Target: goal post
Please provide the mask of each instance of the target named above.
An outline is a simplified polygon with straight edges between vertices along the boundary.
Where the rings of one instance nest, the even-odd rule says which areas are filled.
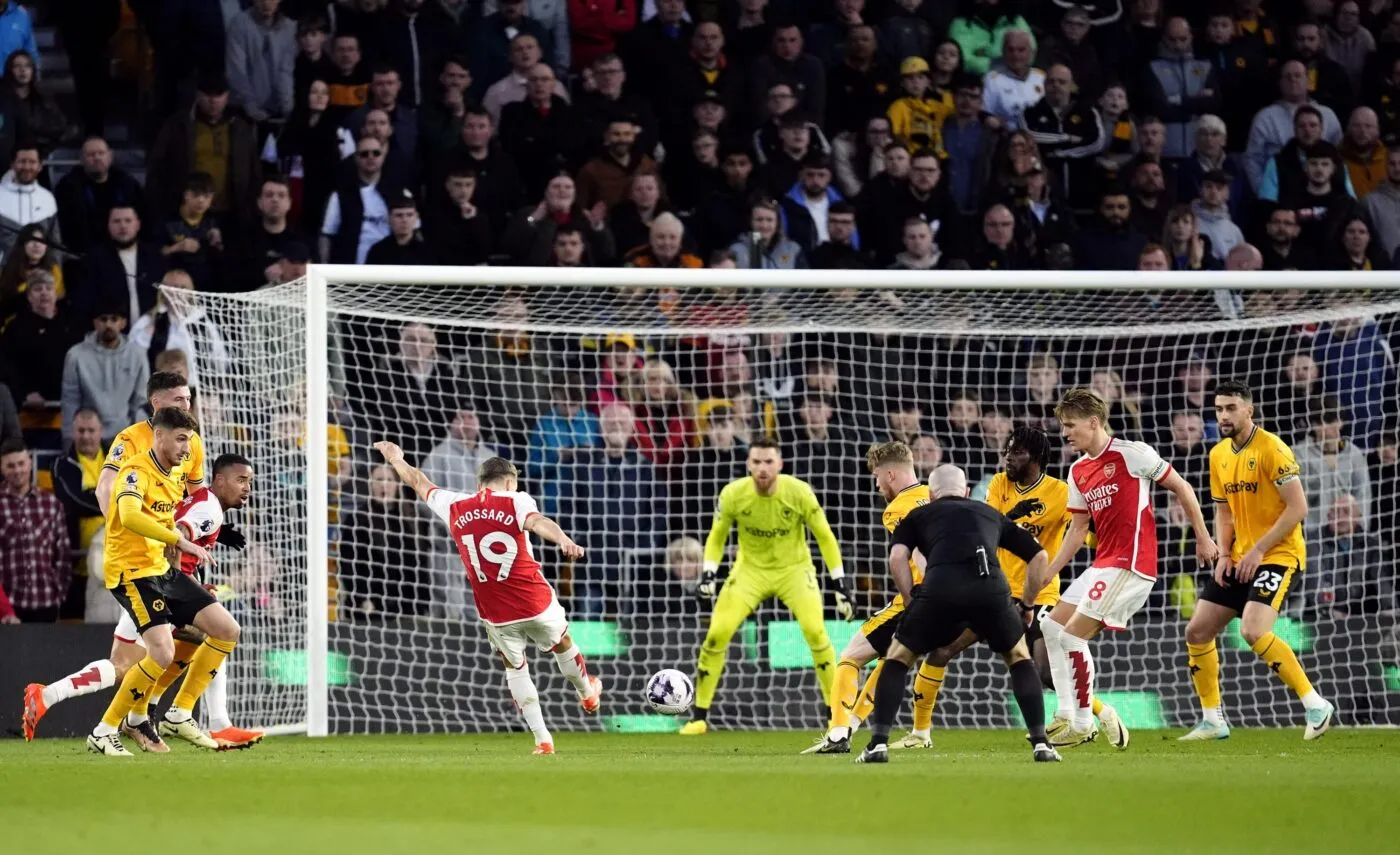
[[[377,480],[372,442],[385,432],[434,477],[466,480],[487,448],[515,461],[530,492],[590,551],[583,563],[566,565],[552,547],[535,549],[571,616],[572,632],[609,685],[608,713],[601,722],[583,719],[548,656],[535,658],[535,674],[552,727],[668,730],[675,721],[648,715],[640,691],[647,674],[666,666],[691,671],[708,615],[690,591],[718,485],[742,474],[742,443],[762,434],[779,439],[787,470],[813,484],[836,530],[857,591],[859,621],[892,595],[881,561],[886,537],[861,455],[870,442],[906,435],[924,474],[936,459],[960,463],[984,493],[1009,428],[1031,422],[1050,430],[1055,450],[1048,473],[1063,478],[1068,465],[1046,402],[1071,385],[1093,385],[1114,398],[1113,430],[1153,444],[1194,482],[1211,519],[1204,451],[1213,441],[1212,383],[1240,373],[1256,388],[1260,424],[1287,436],[1299,459],[1344,460],[1348,475],[1308,482],[1309,500],[1309,561],[1280,623],[1323,693],[1339,702],[1345,723],[1400,724],[1400,638],[1395,628],[1394,526],[1372,464],[1395,432],[1395,363],[1389,349],[1400,322],[1400,275],[1350,273],[897,272],[311,266],[305,280],[248,294],[198,294],[200,305],[222,332],[231,358],[218,364],[197,353],[202,430],[211,451],[248,450],[257,470],[252,506],[235,521],[249,529],[249,550],[220,564],[235,589],[244,638],[231,669],[230,700],[240,724],[311,734],[519,729],[503,679],[476,623],[460,562],[434,520]],[[1190,565],[1177,509],[1157,497],[1163,576],[1140,626],[1099,642],[1102,684],[1135,726],[1184,725],[1196,713],[1181,637],[1203,575]],[[767,603],[736,633],[711,717],[722,727],[816,728],[824,717],[804,637],[784,609]],[[935,724],[962,727],[1017,726],[998,662],[973,649],[952,663]],[[1233,724],[1295,724],[1297,706],[1230,629],[1223,639],[1225,704]],[[827,612],[829,637],[839,650],[856,627]],[[1338,420],[1346,454],[1328,436]],[[1083,552],[1066,577],[1087,566]]]

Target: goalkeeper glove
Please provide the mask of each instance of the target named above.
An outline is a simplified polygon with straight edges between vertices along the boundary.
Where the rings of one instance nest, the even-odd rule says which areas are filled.
[[[1024,499],[1014,506],[1006,515],[1010,519],[1013,521],[1032,514],[1039,500],[1033,499]]]
[[[225,525],[220,528],[217,538],[217,543],[227,546],[232,549],[242,551],[246,545],[246,537],[231,525]]]
[[[841,619],[849,621],[853,618],[854,610],[849,580],[842,576],[832,576],[831,580],[834,595],[836,612]]]
[[[714,601],[720,585],[717,572],[718,567],[707,564],[703,571],[696,591],[700,599]]]

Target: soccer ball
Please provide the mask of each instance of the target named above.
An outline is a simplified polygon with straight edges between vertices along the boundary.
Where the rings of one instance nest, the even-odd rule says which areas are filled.
[[[646,695],[649,705],[657,712],[668,715],[679,715],[689,710],[694,697],[694,688],[690,679],[683,673],[674,669],[664,669],[654,674],[647,682]]]

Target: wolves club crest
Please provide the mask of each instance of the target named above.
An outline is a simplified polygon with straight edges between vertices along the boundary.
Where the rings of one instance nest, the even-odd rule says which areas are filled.
[[[1103,469],[1104,476],[1110,479],[1114,477],[1116,473],[1116,463],[1111,462],[1105,465]]]

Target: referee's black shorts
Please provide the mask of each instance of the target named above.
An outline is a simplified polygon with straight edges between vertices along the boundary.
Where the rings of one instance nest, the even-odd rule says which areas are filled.
[[[904,646],[919,656],[954,642],[967,628],[971,630],[996,653],[1008,653],[1025,635],[1025,626],[1004,585],[999,590],[991,586],[980,586],[961,590],[951,587],[936,592],[921,586],[899,624],[895,637]]]

